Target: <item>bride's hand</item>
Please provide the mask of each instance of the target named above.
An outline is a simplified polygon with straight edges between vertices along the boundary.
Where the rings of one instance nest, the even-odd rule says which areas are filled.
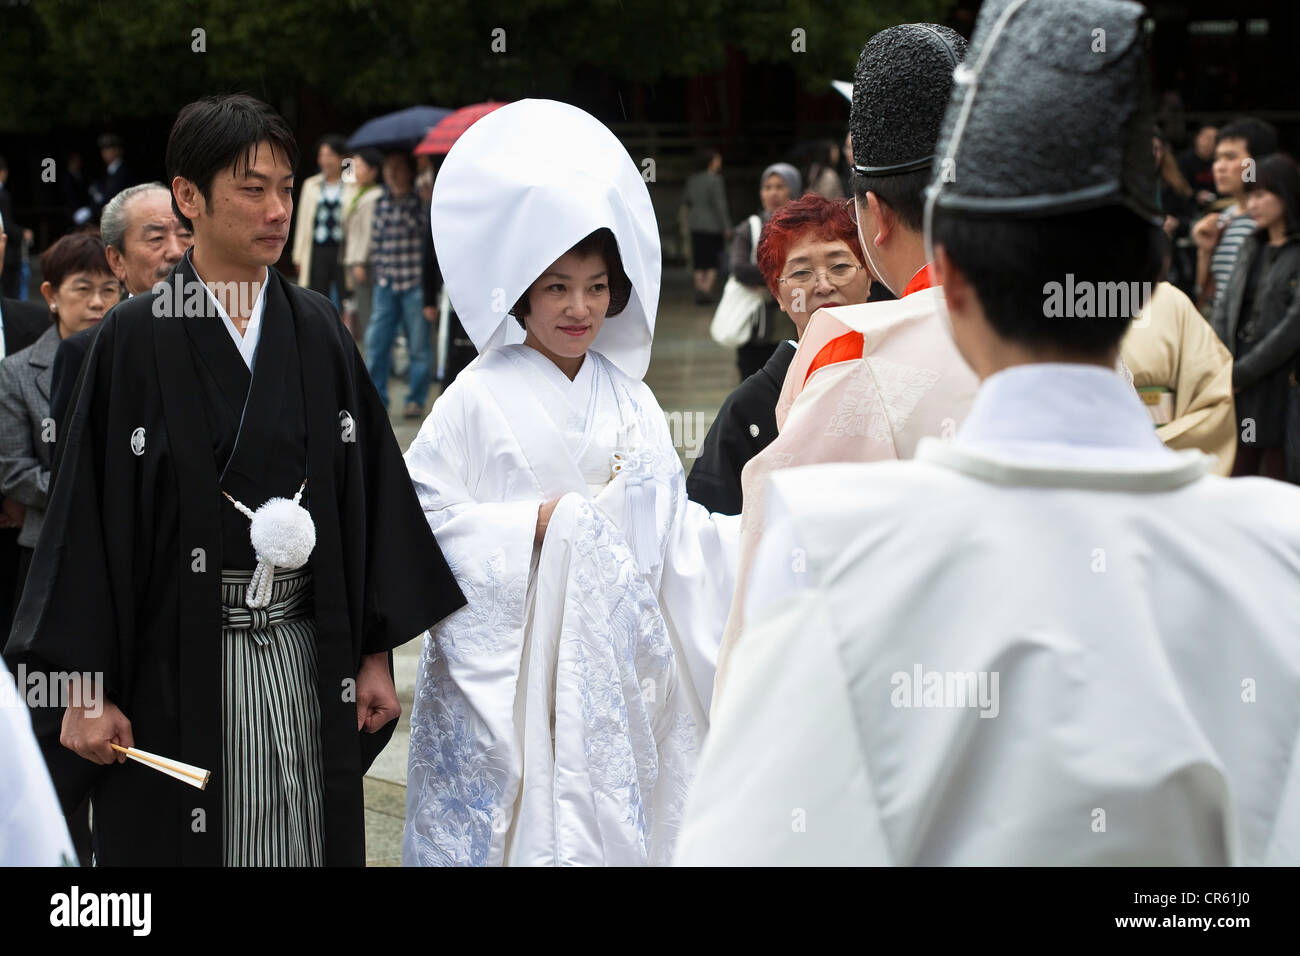
[[[557,498],[544,503],[539,507],[535,534],[535,545],[540,546],[543,542],[550,519],[560,498]]]

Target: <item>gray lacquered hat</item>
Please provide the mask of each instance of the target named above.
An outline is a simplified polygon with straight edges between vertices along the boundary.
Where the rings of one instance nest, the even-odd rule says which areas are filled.
[[[1155,204],[1154,164],[1151,149],[1152,119],[1147,95],[1142,6],[1124,0],[986,0],[980,11],[967,60],[959,67],[938,150],[933,202],[947,214],[1034,218],[1109,206],[1124,206],[1155,225],[1163,221]]]

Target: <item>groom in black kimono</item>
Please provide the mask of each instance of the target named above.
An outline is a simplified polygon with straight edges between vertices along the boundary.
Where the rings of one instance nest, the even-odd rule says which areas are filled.
[[[161,290],[126,301],[106,316],[85,363],[40,541],[5,654],[34,668],[94,675],[107,699],[99,716],[88,707],[47,708],[33,718],[65,811],[93,787],[96,862],[109,865],[365,864],[362,775],[390,736],[400,709],[392,681],[390,652],[465,603],[422,513],[386,415],[355,346],[328,299],[284,281],[275,269],[291,224],[296,145],[285,121],[259,100],[238,95],[207,98],[183,108],[171,130],[166,159],[176,213],[194,232],[195,244]],[[249,520],[224,494],[254,510],[272,498],[290,498],[305,484],[301,502],[315,526],[315,545],[303,569],[276,568],[265,607],[257,607]],[[113,751],[116,742],[212,770],[207,790],[193,789]]]

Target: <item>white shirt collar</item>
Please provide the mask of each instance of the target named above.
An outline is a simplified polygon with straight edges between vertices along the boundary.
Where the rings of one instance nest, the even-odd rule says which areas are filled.
[[[124,161],[120,158],[115,160],[106,167],[106,173],[110,175],[114,174]]]
[[[256,301],[254,302],[245,332],[242,336],[221,303],[204,282],[204,287],[210,301],[216,308],[241,357],[249,369],[253,370],[257,347],[259,343],[267,288],[269,281],[269,270],[265,270]],[[195,269],[195,276],[203,281]],[[194,267],[191,257],[189,266]]]

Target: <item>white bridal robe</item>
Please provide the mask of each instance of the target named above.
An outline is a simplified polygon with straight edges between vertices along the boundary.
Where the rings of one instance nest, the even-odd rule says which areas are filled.
[[[728,691],[718,702],[679,842],[678,861],[685,864],[1219,865],[1300,864],[1300,488],[1264,479],[1215,477],[1201,452],[1165,449],[1131,386],[1109,370],[1075,365],[1027,365],[989,376],[954,441],[924,440],[913,461],[820,465],[777,472],[768,490],[769,524],[755,561],[743,639],[736,648]]]
[[[685,497],[685,477],[661,410],[649,389],[591,350],[572,383],[552,362],[528,346],[510,345],[486,351],[439,399],[405,457],[425,514],[469,603],[426,636],[412,710],[404,865],[633,865],[669,863],[708,712],[716,657],[733,585],[738,520],[712,515]],[[561,495],[540,550],[533,546],[538,506]]]

